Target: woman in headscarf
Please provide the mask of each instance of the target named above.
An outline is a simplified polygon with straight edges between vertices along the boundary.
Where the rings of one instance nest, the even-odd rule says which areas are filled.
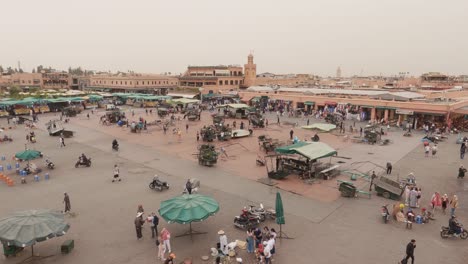
[[[436,192],[432,195],[431,199],[431,203],[433,211],[434,214],[435,208],[436,207],[438,207],[442,205],[441,197],[439,193],[437,192]]]

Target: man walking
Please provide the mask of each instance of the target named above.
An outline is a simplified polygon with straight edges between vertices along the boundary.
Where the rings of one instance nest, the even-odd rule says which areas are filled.
[[[159,223],[159,219],[155,213],[152,213],[152,217],[151,221],[152,220],[151,224],[152,238],[154,238],[158,236],[158,231],[157,227]]]
[[[292,128],[290,131],[290,140],[294,140],[293,139],[294,132]]]
[[[64,211],[65,213],[70,212],[71,208],[71,206],[70,199],[67,193],[64,193],[64,198],[63,202],[65,205],[65,209]]]
[[[138,212],[134,222],[136,230],[137,240],[140,240],[142,237],[142,227],[144,222],[142,218],[143,213],[142,212]]]
[[[399,263],[404,264],[406,264],[407,263],[409,258],[411,258],[412,262],[410,263],[414,264],[414,250],[416,247],[416,240],[412,239],[410,243],[409,242],[406,248],[406,258],[404,259]]]
[[[387,175],[391,174],[392,170],[392,164],[389,162],[387,162],[386,167],[386,171]]]
[[[461,145],[460,150],[460,159],[464,159],[465,154],[466,150],[466,144],[464,141]]]
[[[377,174],[376,176],[375,171],[373,171],[371,177],[370,186],[369,187],[369,191],[373,190],[372,189],[373,182],[376,177],[377,179]]]
[[[64,142],[64,138],[63,135],[61,135],[59,140],[60,142],[60,147],[65,147],[66,146]]]
[[[192,185],[190,179],[188,179],[186,183],[186,189],[188,194],[190,195],[192,192]]]

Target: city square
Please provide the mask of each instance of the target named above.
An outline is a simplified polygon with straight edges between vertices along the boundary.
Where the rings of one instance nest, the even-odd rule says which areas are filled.
[[[0,249],[0,263],[117,264],[159,263],[164,264],[261,264],[434,263],[463,264],[468,260],[468,193],[466,153],[468,149],[468,91],[466,13],[468,2],[339,0],[239,1],[84,0],[71,2],[43,0],[3,2],[0,26]]]

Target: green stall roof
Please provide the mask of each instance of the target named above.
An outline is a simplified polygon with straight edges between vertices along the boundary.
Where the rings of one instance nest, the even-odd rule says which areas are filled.
[[[337,154],[337,151],[326,144],[321,142],[305,142],[301,141],[292,145],[280,147],[275,149],[276,153],[287,154],[298,154],[310,159],[313,160],[332,156]]]

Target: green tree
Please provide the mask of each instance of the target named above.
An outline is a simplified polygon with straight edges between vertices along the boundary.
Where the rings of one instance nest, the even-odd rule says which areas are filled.
[[[20,97],[20,94],[18,94],[22,91],[19,86],[15,85],[9,88],[10,97],[12,98],[16,98],[15,99]]]
[[[39,65],[38,67],[37,65],[37,73],[41,73],[44,68],[43,65]]]
[[[20,68],[18,72],[20,73],[24,73],[23,69]]]
[[[14,73],[14,70],[10,67],[7,68],[7,73],[10,74]]]

